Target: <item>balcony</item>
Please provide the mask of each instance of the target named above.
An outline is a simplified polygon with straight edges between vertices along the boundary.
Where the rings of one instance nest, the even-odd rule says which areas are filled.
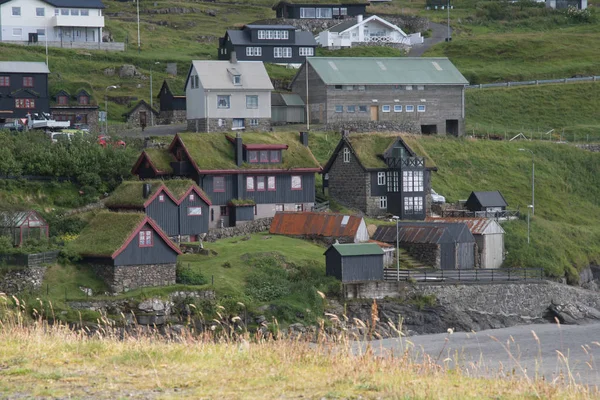
[[[423,168],[425,165],[425,159],[422,157],[405,157],[403,158],[389,157],[384,159],[389,169],[390,168],[396,169],[399,168]]]
[[[85,16],[57,15],[52,18],[51,26],[62,27],[101,28],[105,26],[104,20],[104,16]]]

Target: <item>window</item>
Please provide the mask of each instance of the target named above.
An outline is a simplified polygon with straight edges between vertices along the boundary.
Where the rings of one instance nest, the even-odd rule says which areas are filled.
[[[394,105],[394,112],[402,112],[402,105]]]
[[[334,85],[334,89],[336,90],[340,90],[344,87],[341,85]]]
[[[365,91],[366,87],[363,85],[358,85],[357,88],[359,91]]]
[[[232,122],[232,128],[236,129],[244,128],[244,119],[242,118],[234,118]]]
[[[291,58],[292,56],[292,51],[291,47],[275,47],[274,50],[274,57],[277,58]]]
[[[20,36],[18,37],[22,36],[22,28],[13,28],[13,36]]]
[[[426,110],[426,106],[424,105],[418,105],[417,108],[417,112],[425,112]]]
[[[45,29],[37,29],[36,32],[38,35],[39,36],[45,36]]]
[[[345,16],[347,15],[347,8],[343,7],[341,8],[340,9],[340,15]]]
[[[421,192],[424,190],[423,185],[423,171],[403,171],[403,192]]]
[[[164,202],[165,200],[165,198],[164,194],[160,194],[158,197],[159,202]]]
[[[261,151],[260,152],[260,162],[263,163],[267,163],[269,162],[268,151],[263,150]]]
[[[303,210],[303,204],[295,204],[295,211],[298,212],[302,212]]]
[[[190,81],[191,89],[195,89],[196,88],[195,83],[195,75],[192,75],[191,78],[191,83]]]
[[[45,8],[41,7],[37,7],[36,10],[36,16],[40,17],[44,17],[45,15]]]
[[[0,87],[6,87],[10,86],[10,77],[8,76],[0,76]]]
[[[60,10],[59,9],[55,9],[55,14],[57,17],[60,13]]]
[[[258,126],[259,124],[259,120],[255,118],[254,119],[250,119],[249,121],[249,125],[252,126]]]
[[[418,85],[417,88],[417,90],[424,90],[424,85]]]
[[[267,179],[267,187],[268,191],[275,191],[276,189],[276,181],[275,176],[269,176]]]
[[[300,18],[315,18],[316,14],[316,12],[315,8],[300,8]]]
[[[343,111],[343,106],[341,105],[336,105],[335,108],[335,112],[338,113],[342,113]]]
[[[299,55],[302,56],[313,56],[314,54],[314,48],[310,47],[300,47],[299,51]]]
[[[230,96],[228,95],[218,95],[217,98],[217,104],[218,108],[223,109],[229,109],[230,107]]]
[[[344,90],[349,91],[350,91],[354,90],[354,86],[352,85],[344,85]]]
[[[423,209],[423,198],[421,197],[405,197],[404,200],[404,210],[405,214],[422,213]]]
[[[390,106],[388,105],[382,105],[382,112],[386,113],[390,112]]]
[[[399,192],[399,176],[398,171],[387,171],[387,191],[390,192]]]
[[[223,216],[227,216],[228,214],[228,207],[226,206],[220,206],[220,215]]]
[[[410,91],[408,90],[413,90],[413,89],[412,85],[407,85],[405,88],[405,90]]]
[[[381,196],[383,197],[379,197],[379,208],[382,209],[387,209],[387,197],[385,196]]]
[[[89,10],[85,9],[81,9],[80,11],[80,15],[83,16],[89,16]]]
[[[332,9],[330,8],[316,8],[316,18],[327,19],[333,18],[332,17]]]
[[[277,150],[271,150],[270,153],[270,162],[275,163],[279,163],[280,161],[280,152]]]
[[[199,88],[199,76],[195,75],[193,78],[195,82],[195,87],[198,88]]]
[[[140,247],[149,247],[153,246],[153,240],[152,231],[150,230],[143,230],[138,233],[139,248]]]
[[[190,202],[196,201],[195,200],[195,194],[190,194],[189,197],[188,196]]]
[[[256,179],[256,190],[259,191],[265,191],[265,177],[263,176],[258,176]]]
[[[254,179],[253,177],[246,177],[246,190],[249,191],[253,191],[255,190]]]
[[[354,113],[355,111],[355,106],[347,106],[347,112],[350,113]]]
[[[241,85],[241,76],[239,75],[233,75],[233,84],[236,85]]]
[[[378,185],[384,185],[386,184],[385,173],[386,172],[378,172],[377,179]]]
[[[246,108],[249,109],[257,109],[258,107],[258,96],[256,95],[247,95],[246,98]]]
[[[367,112],[367,106],[359,106],[359,112]]]
[[[213,192],[225,192],[225,180],[223,176],[217,176],[213,177]]]
[[[302,177],[297,175],[291,177],[291,190],[302,190]]]
[[[414,106],[412,105],[406,105],[405,107],[405,111],[408,112],[414,112]]]
[[[88,105],[89,103],[89,97],[84,95],[80,96],[79,97],[79,105]]]
[[[12,7],[12,16],[21,16],[21,7]]]
[[[79,16],[79,9],[71,9],[71,11],[70,12],[72,16]]]
[[[246,50],[246,55],[249,56],[253,57],[262,55],[262,48],[260,47],[247,47]],[[261,32],[265,32],[263,31],[259,31],[259,33]]]
[[[60,105],[67,105],[68,103],[68,97],[64,95],[62,95],[57,97],[57,104]]]
[[[275,211],[278,212],[283,212],[284,210],[284,205],[282,204],[276,204],[275,207]]]
[[[349,163],[350,161],[350,151],[346,146],[343,151],[343,162],[345,163]]]
[[[69,9],[61,9],[61,15],[66,16],[70,15],[69,14]]]
[[[202,214],[202,207],[188,207],[187,210],[187,215],[190,216],[201,216]]]
[[[248,154],[248,159],[250,163],[254,163],[258,162],[258,152],[256,151],[249,151]]]
[[[15,99],[15,107],[17,108],[21,108],[30,109],[35,108],[35,100],[33,99]]]

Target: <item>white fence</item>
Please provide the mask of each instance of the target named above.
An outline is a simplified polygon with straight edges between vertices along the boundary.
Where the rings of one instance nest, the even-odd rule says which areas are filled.
[[[505,82],[470,85],[466,86],[467,89],[479,89],[501,87],[507,87],[526,86],[548,84],[572,83],[577,82],[591,82],[600,81],[600,76],[590,76],[586,77],[581,77],[565,78],[557,79],[535,80],[515,82]]]
[[[71,42],[63,41],[65,42],[55,41],[48,41],[47,43],[48,47],[58,48],[75,49],[101,50],[114,51],[125,51],[125,43],[121,42]],[[46,41],[39,41],[36,43],[27,42],[27,41],[22,42],[14,41],[5,43],[12,44],[28,46],[46,46]]]

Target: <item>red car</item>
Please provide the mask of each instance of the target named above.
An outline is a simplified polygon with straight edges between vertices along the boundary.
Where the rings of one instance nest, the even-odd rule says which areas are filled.
[[[118,148],[122,148],[126,147],[126,143],[122,140],[117,140],[113,142],[111,142],[111,138],[109,136],[103,135],[99,135],[98,138],[98,142],[101,146],[106,148],[108,144],[112,144],[113,147]]]

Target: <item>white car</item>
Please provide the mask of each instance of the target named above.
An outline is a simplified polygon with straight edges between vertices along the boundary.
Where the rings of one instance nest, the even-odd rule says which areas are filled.
[[[445,197],[436,193],[434,189],[431,189],[431,198],[433,203],[438,203],[442,204],[446,202]]]
[[[56,143],[60,140],[66,140],[70,141],[73,136],[73,133],[67,132],[54,132],[50,134],[51,142]]]

